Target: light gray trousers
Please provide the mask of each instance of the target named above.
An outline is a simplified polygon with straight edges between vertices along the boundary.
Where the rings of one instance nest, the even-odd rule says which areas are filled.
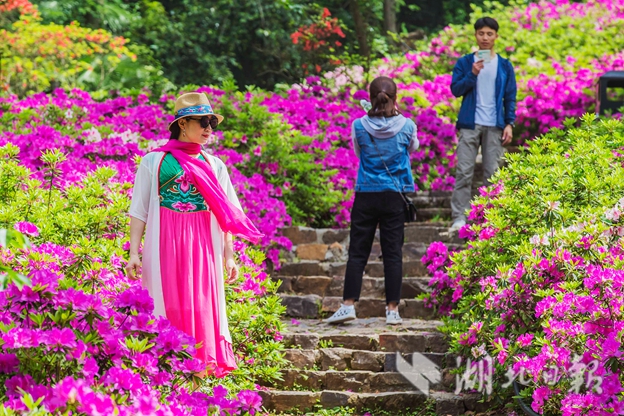
[[[496,171],[499,167],[499,161],[504,151],[502,144],[502,136],[503,130],[497,127],[492,127],[476,125],[474,130],[466,129],[460,129],[456,154],[457,158],[455,185],[451,201],[452,217],[454,221],[460,219],[466,220],[466,212],[470,207],[472,182],[476,158],[478,153],[479,145],[481,147],[483,170],[483,179],[484,185],[490,185],[489,179]]]

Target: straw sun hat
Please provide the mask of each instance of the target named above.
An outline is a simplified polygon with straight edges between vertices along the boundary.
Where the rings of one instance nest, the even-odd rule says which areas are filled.
[[[194,93],[185,93],[178,97],[175,103],[174,113],[175,117],[169,126],[169,130],[179,120],[186,117],[194,117],[211,115],[216,117],[219,123],[221,123],[224,117],[218,114],[215,114],[206,95],[203,93],[192,92]]]

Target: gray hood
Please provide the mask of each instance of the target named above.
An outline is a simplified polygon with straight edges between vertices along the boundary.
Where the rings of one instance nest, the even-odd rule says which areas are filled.
[[[399,115],[392,117],[370,117],[366,114],[361,120],[363,126],[366,131],[375,138],[382,139],[387,139],[393,137],[401,131],[407,120],[403,115]]]

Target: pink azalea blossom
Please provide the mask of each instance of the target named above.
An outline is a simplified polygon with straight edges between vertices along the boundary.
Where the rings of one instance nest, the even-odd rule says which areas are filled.
[[[36,225],[29,222],[19,222],[14,225],[14,229],[22,233],[31,237],[35,237],[39,236],[39,231]]]

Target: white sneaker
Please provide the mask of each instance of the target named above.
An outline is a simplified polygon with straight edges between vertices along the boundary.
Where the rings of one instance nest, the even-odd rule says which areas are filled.
[[[349,306],[341,304],[340,308],[330,317],[324,320],[325,323],[334,324],[342,323],[356,319],[356,315],[354,305]]]
[[[457,231],[466,225],[466,221],[465,220],[460,218],[455,220],[449,230],[451,232],[455,232]]]
[[[403,321],[399,314],[398,310],[388,310],[386,307],[386,324],[389,325],[394,325],[401,324]]]

